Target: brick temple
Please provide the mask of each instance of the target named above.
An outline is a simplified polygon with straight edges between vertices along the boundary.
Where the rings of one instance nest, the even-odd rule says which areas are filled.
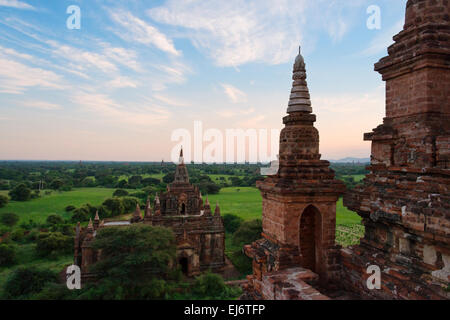
[[[244,248],[245,253],[253,259],[253,274],[248,277],[243,299],[317,300],[338,299],[449,299],[450,269],[450,27],[449,19],[450,9],[449,0],[408,0],[404,30],[394,37],[395,42],[388,50],[388,55],[374,66],[386,82],[386,116],[380,126],[364,136],[365,140],[372,142],[370,172],[361,185],[345,194],[344,204],[362,217],[366,232],[359,245],[343,248],[335,244],[336,202],[345,190],[343,184],[335,179],[327,161],[320,160],[318,131],[312,126],[316,119],[313,114],[307,85],[305,64],[301,54],[295,59],[292,92],[280,139],[279,171],[258,184],[263,198],[263,238]],[[369,266],[379,267],[381,284],[380,288],[370,289],[367,283]]]
[[[203,271],[210,270],[214,272],[221,272],[225,266],[225,231],[218,203],[213,213],[207,197],[205,203],[198,187],[190,184],[187,168],[184,162],[183,151],[181,151],[179,163],[176,168],[174,181],[167,186],[167,191],[160,195],[156,195],[152,206],[150,200],[148,200],[143,213],[138,204],[130,221],[122,222],[101,222],[97,213],[95,220],[90,222],[87,228],[81,229],[78,224],[75,240],[75,251],[74,256],[75,264],[81,267],[82,276],[84,280],[94,279],[96,275],[89,273],[89,267],[96,262],[101,259],[101,254],[92,249],[92,242],[95,238],[97,231],[102,228],[127,226],[140,223],[148,225],[159,226],[170,228],[176,236],[177,252],[177,260],[184,274],[188,276],[197,275]]]

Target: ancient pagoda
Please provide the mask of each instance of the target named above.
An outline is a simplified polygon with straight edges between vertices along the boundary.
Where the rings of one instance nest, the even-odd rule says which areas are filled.
[[[319,151],[319,132],[314,126],[316,118],[312,111],[304,59],[300,52],[294,63],[292,89],[286,117],[282,120],[286,127],[280,133],[279,172],[257,184],[263,198],[263,239],[245,247],[246,254],[253,259],[253,275],[249,277],[249,284],[246,291],[256,298],[275,299],[274,292],[278,291],[285,298],[294,296],[300,293],[286,290],[307,284],[301,280],[309,281],[316,280],[326,284],[338,269],[337,262],[338,249],[335,245],[336,203],[345,188],[343,183],[335,179],[334,171],[329,168],[330,162],[321,159]],[[273,284],[280,281],[285,284],[276,289]],[[289,275],[290,280],[285,279],[284,275]]]

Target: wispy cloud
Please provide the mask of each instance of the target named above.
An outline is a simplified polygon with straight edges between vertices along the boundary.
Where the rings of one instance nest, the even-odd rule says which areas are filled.
[[[246,102],[247,100],[247,95],[243,92],[237,88],[229,84],[221,84],[222,88],[223,88],[224,92],[228,97],[232,103],[237,103]]]
[[[144,126],[159,124],[164,122],[170,118],[171,113],[165,109],[158,106],[141,106],[137,107],[128,105],[126,106],[119,103],[114,100],[106,94],[85,92],[79,92],[73,96],[72,101],[80,106],[85,108],[89,111],[93,112],[103,119],[116,122],[116,123],[129,124]]]
[[[143,20],[138,18],[129,12],[122,10],[111,10],[110,15],[113,21],[117,23],[121,27],[115,31],[117,35],[125,40],[136,42],[147,45],[152,45],[161,50],[176,56],[181,56],[180,52],[176,50],[172,40],[170,39],[156,28]]]
[[[44,101],[39,101],[29,100],[23,102],[22,105],[29,108],[33,108],[43,110],[58,110],[63,108],[61,106],[57,104],[51,103]]]
[[[39,87],[45,89],[63,89],[64,87],[61,83],[63,79],[59,75],[51,71],[40,68],[34,68],[13,59],[0,55],[0,92],[14,94],[23,94],[28,88],[35,87]]]
[[[19,9],[34,10],[35,8],[31,5],[22,1],[16,0],[0,0],[0,6],[9,7]]]
[[[113,88],[137,88],[138,86],[137,82],[128,77],[124,77],[120,76],[112,80],[107,83],[107,85]]]
[[[205,52],[220,66],[237,66],[251,62],[262,62],[270,64],[278,64],[290,61],[295,55],[299,45],[305,37],[310,37],[311,32],[307,32],[313,28],[325,30],[334,41],[340,41],[350,29],[345,8],[351,8],[350,12],[356,12],[357,7],[363,4],[364,0],[347,1],[339,0],[318,0],[314,1],[300,0],[280,0],[275,4],[273,0],[215,0],[203,1],[181,0],[168,0],[162,5],[147,11],[148,15],[157,22],[184,28],[185,33],[178,33],[177,36],[189,38],[196,47]]]
[[[181,101],[179,101],[173,98],[171,98],[161,94],[156,94],[152,97],[165,104],[171,106],[178,107],[182,107],[189,106],[189,103]]]

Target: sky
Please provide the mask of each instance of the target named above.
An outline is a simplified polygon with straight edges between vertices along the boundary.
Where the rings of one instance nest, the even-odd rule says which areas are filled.
[[[363,135],[382,123],[385,112],[385,86],[380,75],[373,70],[375,62],[387,55],[387,47],[393,43],[392,37],[403,28],[406,0],[132,0],[124,1],[94,0],[48,1],[26,0],[0,0],[0,160],[45,160],[170,161],[180,144],[185,144],[185,157],[194,157],[194,124],[200,122],[204,130],[215,129],[225,134],[227,129],[282,130],[292,83],[292,66],[300,45],[305,60],[313,110],[318,119],[315,125],[320,133],[320,151],[323,159],[338,159],[346,157],[370,157],[370,142],[363,142]],[[380,8],[380,29],[367,28],[368,8],[375,5]],[[176,129],[184,129],[193,134],[191,146],[184,141],[172,141]],[[69,28],[75,21],[70,6],[77,6],[80,10],[80,28]],[[203,149],[209,144],[204,140]]]

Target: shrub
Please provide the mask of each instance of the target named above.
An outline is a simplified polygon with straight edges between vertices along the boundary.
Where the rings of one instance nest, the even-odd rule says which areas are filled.
[[[31,199],[31,189],[30,189],[24,184],[19,184],[19,185],[9,192],[9,196],[10,196],[12,200],[17,201],[27,201]]]
[[[222,292],[226,290],[226,286],[223,279],[220,275],[208,272],[208,273],[202,275],[197,277],[191,291],[195,294],[205,296],[219,296]]]
[[[134,197],[124,197],[121,199],[124,212],[125,213],[133,212],[136,208],[136,205],[139,204],[139,199]]]
[[[233,244],[238,245],[249,244],[261,238],[262,228],[262,221],[259,219],[252,220],[243,222],[233,235]]]
[[[38,227],[39,225],[39,224],[35,222],[31,219],[29,219],[28,222],[23,221],[20,225],[20,227],[26,230],[30,230]]]
[[[25,230],[21,228],[19,228],[15,230],[11,233],[11,238],[13,241],[20,242],[24,240],[25,238]]]
[[[79,209],[75,209],[71,218],[71,221],[76,223],[77,222],[81,222],[88,221],[90,218],[91,217],[89,211],[85,208],[77,208]]]
[[[103,203],[103,207],[104,206],[110,211],[112,216],[115,216],[120,215],[124,213],[124,208],[121,199],[117,198],[108,198],[110,199],[106,199]]]
[[[43,289],[46,284],[51,283],[57,283],[57,273],[44,269],[39,269],[35,267],[20,267],[13,272],[9,277],[6,282],[4,288],[4,294],[6,299],[27,299],[30,295],[35,294],[39,292]]]
[[[63,234],[59,232],[51,232],[47,233],[41,233],[38,237],[36,244],[36,251],[39,256],[43,257],[52,256],[56,256],[60,254],[71,253],[73,246],[73,239],[70,237]]]
[[[226,232],[230,233],[234,233],[241,225],[243,221],[243,219],[235,215],[229,214],[225,214],[223,217],[224,224]]]
[[[51,282],[46,284],[40,292],[32,296],[32,299],[41,300],[51,301],[66,300],[75,300],[79,293],[75,290],[69,290],[66,284],[60,284]]]
[[[113,193],[113,197],[123,197],[128,195],[129,194],[128,191],[122,189],[118,189]]]
[[[53,225],[50,229],[51,232],[59,232],[66,236],[74,237],[74,228],[72,225],[68,224],[59,224],[57,225]]]
[[[65,210],[67,212],[71,212],[75,210],[77,208],[75,206],[71,205],[70,205],[66,207]]]
[[[19,216],[17,214],[13,213],[4,213],[0,215],[0,222],[5,225],[11,227],[15,225],[16,225],[19,220]]]
[[[52,214],[47,217],[46,222],[51,225],[55,225],[62,224],[64,223],[64,219],[60,216],[56,214]]]
[[[32,230],[27,235],[26,234],[24,239],[26,243],[35,242],[37,240],[40,233],[38,230]]]
[[[0,208],[1,208],[5,207],[8,203],[9,202],[9,198],[7,196],[1,195],[0,196]]]
[[[11,228],[6,226],[0,226],[0,237],[1,237],[7,233],[11,231]]]
[[[15,263],[16,259],[16,250],[15,246],[6,244],[0,244],[0,265],[1,267],[13,265]]]

